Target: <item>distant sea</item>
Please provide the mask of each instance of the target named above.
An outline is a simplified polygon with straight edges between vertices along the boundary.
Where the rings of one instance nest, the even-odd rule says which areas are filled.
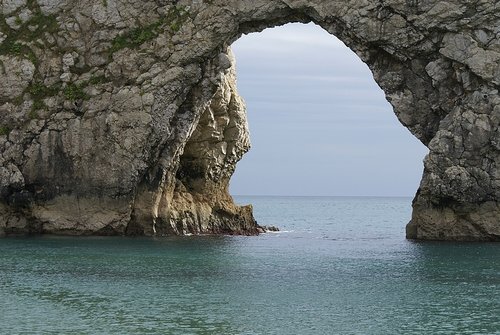
[[[255,215],[260,224],[278,226],[283,231],[252,237],[228,236],[203,236],[157,238],[41,237],[0,239],[0,334],[323,334],[500,334],[500,244],[415,242],[405,240],[404,228],[411,216],[411,198],[329,197],[236,197],[237,203],[254,205]]]

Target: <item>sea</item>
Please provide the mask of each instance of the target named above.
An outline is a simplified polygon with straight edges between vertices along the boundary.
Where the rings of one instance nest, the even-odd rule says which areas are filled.
[[[238,196],[235,200],[241,204],[253,204],[256,218],[260,224],[278,226],[282,231],[249,237],[237,236],[197,236],[152,238],[104,237],[65,237],[47,236],[0,239],[0,334],[338,334],[500,334],[500,243],[414,242],[405,239],[405,226],[411,215],[411,198],[349,197],[276,197]]]

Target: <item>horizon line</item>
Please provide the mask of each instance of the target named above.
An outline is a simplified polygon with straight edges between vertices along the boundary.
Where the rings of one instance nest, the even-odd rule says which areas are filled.
[[[259,195],[255,194],[231,194],[232,197],[246,197],[244,196],[253,197],[352,197],[379,198],[413,198],[416,196],[412,195],[289,195],[267,194],[263,194]]]

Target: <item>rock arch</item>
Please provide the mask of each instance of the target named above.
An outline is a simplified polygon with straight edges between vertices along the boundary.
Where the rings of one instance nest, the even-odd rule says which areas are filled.
[[[234,205],[226,189],[236,162],[249,147],[244,107],[234,87],[234,72],[228,46],[242,34],[290,22],[314,22],[346,43],[370,68],[402,124],[430,149],[421,185],[414,200],[412,220],[406,229],[408,238],[450,240],[499,240],[500,236],[499,184],[498,180],[500,99],[498,92],[500,74],[499,7],[491,2],[390,0],[374,2],[355,0],[339,2],[314,0],[230,1],[145,1],[7,0],[0,6],[0,62],[3,79],[0,83],[0,230],[4,233],[113,234],[256,233],[258,228],[252,216],[250,207],[241,208]]]

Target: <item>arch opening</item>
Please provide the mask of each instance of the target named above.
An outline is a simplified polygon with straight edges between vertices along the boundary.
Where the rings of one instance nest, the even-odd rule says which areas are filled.
[[[231,46],[236,60],[238,92],[246,101],[252,144],[252,148],[239,163],[231,182],[231,193],[237,195],[354,196],[414,196],[422,175],[422,160],[428,150],[399,123],[379,86],[374,82],[372,74],[366,65],[351,50],[335,37],[313,23],[306,24],[296,23],[270,29],[242,37]]]
[[[306,25],[297,23],[252,35],[261,38],[270,31],[283,40],[272,41],[278,48],[271,61],[262,56],[269,45],[257,50],[249,50],[247,57],[254,58],[254,67],[248,70],[254,76],[254,85],[261,86],[259,90],[247,92],[251,99],[260,100],[262,107],[276,110],[270,121],[263,118],[259,122],[278,128],[287,124],[293,128],[281,135],[271,130],[261,138],[255,135],[267,149],[280,142],[278,136],[283,135],[278,155],[271,150],[264,151],[259,160],[242,169],[253,170],[253,175],[247,175],[247,184],[251,187],[258,185],[274,186],[281,179],[282,195],[345,195],[412,196],[417,188],[422,172],[422,158],[426,150],[399,122],[392,112],[392,108],[384,98],[384,93],[374,81],[371,72],[359,57],[334,36],[313,23]],[[184,213],[197,213],[196,218],[187,218],[187,221],[196,221],[203,216],[216,227],[224,227],[223,232],[253,233],[252,207],[236,207],[229,193],[229,184],[237,163],[249,149],[250,143],[245,106],[236,89],[236,69],[230,55],[231,66],[209,105],[203,113],[181,156],[173,199],[174,215],[170,214],[177,231],[197,233],[207,228],[183,224],[186,220]],[[289,65],[279,62],[283,59],[291,58],[298,52],[298,59],[309,59],[309,67],[291,69]],[[270,76],[285,78],[281,83],[273,82],[272,78],[259,78],[259,66]],[[263,194],[280,194],[269,187]],[[303,86],[290,87],[291,82],[299,83]],[[261,193],[257,187],[247,193]],[[295,189],[285,189],[297,181]],[[411,178],[403,188],[400,182]],[[291,27],[294,31],[288,36],[286,30]],[[288,57],[283,54],[283,47],[287,47]],[[302,51],[304,42],[310,50]],[[340,57],[341,61],[335,65],[331,64]],[[303,43],[292,43],[300,38]],[[262,174],[254,174],[259,168]],[[295,178],[301,175],[310,177]],[[301,28],[306,30],[300,35]],[[308,193],[302,193],[309,187]],[[236,191],[232,194],[245,193]]]

